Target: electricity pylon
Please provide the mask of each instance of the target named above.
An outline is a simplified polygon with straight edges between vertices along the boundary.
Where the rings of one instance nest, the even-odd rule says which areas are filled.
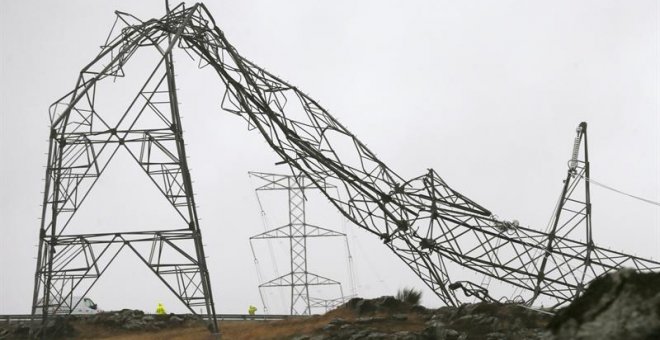
[[[338,286],[340,291],[340,300],[343,301],[343,290],[340,282],[316,274],[309,271],[307,259],[307,242],[308,238],[331,237],[346,237],[345,234],[321,227],[306,223],[305,204],[305,190],[319,189],[316,185],[303,176],[284,175],[254,172],[248,174],[267,182],[257,188],[256,192],[279,190],[286,191],[288,196],[288,212],[289,222],[285,225],[250,237],[250,241],[262,239],[288,239],[290,254],[290,272],[259,285],[259,289],[265,288],[284,287],[290,287],[290,315],[310,315],[313,306],[323,307],[333,302],[317,298],[310,297],[309,286]],[[326,189],[337,188],[333,185],[324,182],[322,186]]]
[[[53,314],[70,314],[82,300],[75,297],[85,296],[122,251],[133,252],[192,313],[197,314],[197,307],[203,307],[212,331],[218,333],[215,310],[185,149],[175,81],[172,49],[182,42],[182,36],[195,18],[194,11],[186,11],[179,7],[152,24],[160,28],[148,34],[143,32],[133,16],[117,11],[117,21],[127,24],[128,28],[106,42],[98,56],[80,72],[75,89],[53,104],[50,109],[51,125],[38,253],[34,285],[32,312],[33,318],[41,313],[43,326]],[[153,182],[182,219],[177,228],[124,232],[109,231],[100,233],[69,234],[66,229],[117,152],[127,152]],[[157,52],[153,69],[131,102],[127,103],[125,111],[118,116],[104,111],[105,107],[97,102],[97,86],[104,78],[117,79],[125,76],[123,69],[125,62],[142,46],[148,46]],[[44,327],[42,336],[47,337]]]

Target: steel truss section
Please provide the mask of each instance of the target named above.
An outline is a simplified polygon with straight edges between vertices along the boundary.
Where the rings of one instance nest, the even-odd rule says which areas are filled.
[[[538,272],[537,280],[532,297],[527,303],[531,304],[544,291],[548,289],[549,283],[544,280],[547,276],[563,279],[567,277],[575,284],[572,293],[575,297],[580,295],[589,281],[599,275],[592,265],[595,246],[592,237],[590,189],[589,181],[590,175],[587,136],[587,123],[582,121],[577,128],[571,158],[568,163],[568,169],[566,177],[563,182],[562,192],[551,222],[551,229],[549,230]],[[566,243],[567,239],[579,240],[583,245],[581,254],[582,261],[570,261],[570,266],[562,266],[563,262],[567,264],[566,257],[571,255],[571,245]]]
[[[123,76],[123,68],[139,48],[160,48],[166,66],[172,47],[177,46],[199,61],[199,66],[214,71],[227,88],[221,100],[223,109],[243,118],[251,130],[256,130],[297,177],[305,176],[352,222],[381,239],[445,304],[454,305],[460,302],[449,286],[460,279],[457,274],[448,275],[446,265],[460,266],[469,271],[487,276],[504,285],[521,291],[525,301],[536,302],[541,298],[558,307],[570,302],[591,279],[622,267],[630,267],[642,271],[660,271],[660,262],[606,249],[562,230],[560,221],[554,232],[545,232],[497,220],[491,212],[452,188],[432,169],[412,179],[404,179],[386,165],[345,127],[308,95],[240,55],[227,39],[203,4],[197,4],[188,8],[181,4],[162,18],[143,21],[124,13],[119,13],[121,30],[114,30],[101,52],[82,72],[74,89],[51,108],[52,127],[37,270],[33,311],[37,306],[39,287],[51,290],[54,247],[66,221],[75,212],[117,148],[140,145],[146,153],[132,153],[174,206],[183,212],[196,236],[197,257],[203,277],[207,278],[196,216],[184,153],[178,115],[171,119],[164,115],[163,127],[139,130],[125,124],[107,126],[94,109],[95,85],[104,80]],[[163,153],[163,159],[174,157],[177,161],[147,161],[148,150]],[[324,183],[334,183],[342,195],[324,188]],[[210,298],[210,286],[207,279],[202,279],[204,290]],[[174,142],[175,148],[163,147],[167,142]],[[143,92],[138,97],[150,97],[150,91]],[[169,95],[175,94],[172,86],[168,86]],[[173,77],[166,77],[169,85],[174,81]],[[566,201],[567,210],[573,201]]]
[[[49,314],[69,314],[76,306],[71,294],[75,290],[85,295],[92,287],[123,249],[131,250],[167,287],[189,307],[206,307],[206,302],[202,282],[199,261],[189,254],[189,249],[194,247],[194,232],[189,229],[175,230],[71,235],[61,235],[56,242],[51,239],[45,240],[45,247],[55,249],[52,265],[50,296],[50,304],[37,305],[39,309],[49,305]]]
[[[203,307],[212,332],[218,334],[215,310],[183,140],[171,49],[181,43],[181,37],[195,19],[195,11],[187,10],[181,6],[169,12],[163,18],[143,23],[129,14],[118,12],[113,32],[97,57],[81,71],[75,88],[51,106],[51,126],[49,149],[32,308],[32,315],[41,314],[44,326],[53,314],[69,314],[79,302],[72,297],[86,295],[122,250],[129,249],[163,282],[192,313],[198,314],[196,307]],[[139,165],[182,218],[179,226],[169,230],[91,234],[67,234],[67,227],[108,165],[120,149],[126,151]],[[123,66],[140,47],[147,47],[157,52],[154,69],[116,124],[110,123],[108,116],[97,104],[97,86],[102,80],[124,77]],[[147,30],[142,24],[158,29]],[[127,26],[118,30],[120,25]]]
[[[255,192],[281,190],[288,192],[288,208],[289,224],[250,237],[251,247],[253,240],[273,239],[284,238],[289,240],[290,260],[290,272],[281,276],[259,285],[259,289],[277,287],[289,287],[291,292],[290,309],[291,315],[311,315],[312,308],[317,307],[326,308],[331,305],[336,305],[344,301],[343,289],[340,282],[313,273],[308,270],[307,255],[307,239],[322,237],[346,237],[346,234],[306,223],[305,204],[305,190],[318,189],[317,185],[303,176],[284,175],[255,172],[249,172],[249,174],[266,182],[257,188]],[[309,286],[338,286],[340,293],[340,298],[331,300],[310,297]],[[321,183],[324,190],[336,189],[336,187],[327,183]]]
[[[310,297],[310,308],[319,308],[324,310],[324,312],[327,312],[338,307],[346,302],[347,298],[343,296],[342,297],[333,299],[322,299]]]

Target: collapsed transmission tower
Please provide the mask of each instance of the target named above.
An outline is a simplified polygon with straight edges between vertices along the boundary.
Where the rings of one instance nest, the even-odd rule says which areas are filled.
[[[545,249],[542,254],[538,271],[537,281],[534,287],[533,295],[527,303],[531,304],[547,288],[548,284],[544,282],[544,277],[560,274],[567,275],[572,275],[576,285],[574,295],[578,297],[583,291],[587,282],[599,275],[591,265],[593,260],[599,260],[597,254],[594,259],[594,245],[592,237],[590,189],[589,181],[590,175],[587,136],[587,123],[582,121],[577,128],[571,158],[568,163],[568,171],[563,183],[561,195],[550,224],[551,226],[545,241]],[[562,258],[573,255],[582,256],[583,262],[573,262],[574,266],[563,268],[557,265],[563,263]],[[581,253],[570,254],[575,251],[566,240],[579,240],[584,245]],[[561,254],[554,254],[553,249],[561,249]],[[582,149],[582,157],[579,156]]]
[[[572,230],[561,230],[561,223],[550,233],[497,220],[490,211],[453,189],[432,169],[412,179],[404,179],[386,165],[345,127],[308,95],[240,55],[227,39],[203,4],[186,7],[182,3],[161,18],[142,21],[126,13],[118,13],[118,24],[99,54],[81,73],[75,88],[51,107],[52,126],[44,208],[34,294],[33,313],[42,306],[45,321],[51,307],[57,312],[73,289],[55,291],[57,285],[80,289],[76,282],[98,279],[103,267],[97,257],[107,253],[96,249],[113,243],[129,247],[136,240],[154,243],[155,247],[172,247],[177,240],[194,240],[196,250],[192,256],[185,256],[186,264],[165,267],[158,257],[144,257],[144,261],[163,281],[170,276],[195,278],[194,294],[171,288],[188,306],[201,302],[213,313],[213,306],[183,146],[170,54],[175,45],[198,59],[201,67],[213,70],[226,87],[221,108],[245,119],[250,130],[256,130],[297,177],[305,176],[352,222],[379,238],[446,304],[456,305],[459,301],[450,286],[461,281],[457,274],[448,275],[445,264],[450,263],[491,278],[509,287],[521,290],[525,301],[532,303],[542,297],[556,306],[564,305],[577,296],[591,279],[622,267],[631,267],[641,271],[660,271],[660,262],[606,249],[587,239],[573,238]],[[109,161],[117,147],[128,150],[188,223],[185,229],[171,232],[63,236],[63,229]],[[102,94],[96,87],[102,82],[124,76],[124,69],[136,52],[155,47],[162,57],[159,66],[128,108],[130,112],[158,109],[160,101],[150,99],[165,92],[171,116],[156,114],[162,125],[136,130],[127,118],[115,126],[106,125],[94,104],[94,98]],[[63,254],[66,250],[90,255],[93,247],[95,256],[91,265],[67,269]],[[323,183],[334,183],[342,194],[325,189]],[[162,161],[149,159],[151,153],[162,153]],[[38,302],[39,291],[43,291],[44,302]],[[577,166],[573,179],[581,173]]]
[[[182,36],[196,18],[195,11],[185,10],[179,7],[160,20],[151,20],[149,25],[160,28],[147,33],[142,30],[144,24],[129,14],[117,12],[117,23],[125,24],[126,28],[111,32],[116,35],[104,44],[98,56],[81,71],[75,88],[51,106],[51,128],[32,308],[33,318],[41,313],[44,326],[53,314],[70,314],[83,299],[74,296],[85,296],[123,249],[134,253],[192,313],[197,314],[196,307],[203,307],[211,330],[218,334],[214,305],[190,175],[187,163],[175,82],[172,49],[181,43]],[[119,150],[128,152],[157,187],[182,219],[178,228],[139,231],[72,234],[66,233],[71,221],[108,165]],[[156,51],[155,67],[115,125],[110,122],[114,117],[97,104],[97,86],[102,80],[123,77],[123,65],[142,45]],[[47,337],[44,327],[42,336]]]
[[[321,227],[308,224],[306,220],[305,201],[306,201],[305,190],[318,189],[317,185],[303,176],[284,175],[255,172],[249,172],[249,174],[266,182],[257,188],[255,192],[278,190],[286,191],[288,195],[288,212],[289,222],[285,225],[250,237],[250,242],[254,256],[253,240],[289,239],[290,261],[290,272],[259,285],[259,289],[266,288],[290,287],[290,315],[310,315],[313,307],[329,308],[344,302],[343,290],[340,282],[313,273],[308,270],[307,255],[307,238],[332,237],[347,237],[345,234]],[[338,286],[341,298],[329,300],[310,296],[309,290],[310,286]],[[334,185],[326,183],[320,183],[325,190],[336,189]]]

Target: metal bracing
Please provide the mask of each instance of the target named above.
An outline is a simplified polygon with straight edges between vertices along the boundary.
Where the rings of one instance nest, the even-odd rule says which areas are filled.
[[[336,308],[345,303],[348,297],[343,296],[343,291],[341,292],[342,296],[340,298],[330,299],[321,299],[310,297],[310,308],[320,308],[324,310],[324,312],[328,312],[328,311]],[[341,285],[340,288],[341,290]]]
[[[594,247],[592,236],[590,191],[589,180],[589,165],[587,135],[587,123],[582,121],[577,128],[571,158],[568,163],[568,171],[564,180],[559,202],[553,215],[548,233],[546,244],[539,270],[533,297],[529,301],[530,305],[548,285],[544,281],[545,275],[553,275],[553,271],[559,272],[563,269],[567,275],[569,270],[575,284],[574,294],[576,298],[584,289],[586,284],[592,279],[598,276],[591,266],[592,254]],[[581,240],[585,246],[582,263],[576,262],[572,268],[562,268],[556,265],[562,262],[562,253],[558,254],[552,250],[565,246],[561,239],[568,239]],[[582,150],[582,157],[579,156]]]
[[[116,126],[106,125],[94,107],[97,82],[123,76],[123,68],[138,49],[155,47],[168,52],[175,45],[200,61],[200,67],[213,70],[226,87],[225,93],[220,95],[223,109],[243,118],[250,129],[258,132],[291,170],[294,176],[308,178],[353,223],[378,237],[420,277],[446,304],[454,305],[460,302],[448,287],[453,282],[462,280],[454,273],[449,277],[445,265],[460,266],[471,272],[486,275],[505,286],[522,290],[526,302],[538,301],[542,298],[554,305],[564,305],[578,295],[589,280],[622,267],[630,267],[643,271],[660,271],[660,262],[610,250],[560,230],[560,222],[553,234],[498,220],[485,208],[453,189],[432,169],[412,179],[404,179],[386,165],[345,127],[314,100],[297,88],[241,56],[228,41],[204,5],[198,4],[189,8],[179,5],[162,18],[141,21],[125,13],[119,13],[121,29],[114,31],[100,53],[81,73],[75,88],[52,106],[51,115],[53,124],[46,181],[34,304],[37,308],[39,286],[49,291],[53,281],[53,258],[56,242],[67,220],[77,209],[115,151],[137,145],[171,159],[181,159],[180,124],[165,115],[163,128],[133,129],[126,119]],[[197,243],[200,239],[196,217],[189,198],[191,194],[185,163],[170,161],[146,162],[142,153],[133,153],[150,177],[164,181],[159,187],[174,206],[184,212]],[[140,93],[133,106],[140,108],[155,90],[151,86]],[[326,182],[336,184],[342,196],[323,187]],[[202,276],[207,277],[203,257],[197,254]],[[172,44],[161,47],[171,34]],[[180,147],[167,148],[165,143],[174,143]],[[207,280],[202,280],[204,287],[209,287]],[[168,61],[163,52],[162,64]]]
[[[171,50],[180,43],[182,35],[195,19],[194,11],[178,7],[159,20],[152,20],[151,24],[160,28],[149,32],[140,29],[141,22],[128,14],[117,12],[117,22],[127,26],[123,29],[113,31],[116,36],[106,42],[98,56],[81,71],[75,89],[51,106],[51,130],[32,309],[32,315],[42,314],[42,323],[46,324],[52,314],[69,314],[80,300],[76,301],[72,297],[86,295],[122,250],[129,249],[163,282],[192,313],[198,313],[196,307],[204,307],[212,332],[218,333],[215,311],[183,139]],[[117,232],[89,234],[67,234],[67,227],[110,162],[118,152],[128,152],[183,219],[176,228],[153,231]],[[124,76],[123,65],[141,47],[149,47],[158,53],[154,68],[141,88],[115,123],[111,123],[110,115],[97,105],[97,84],[104,79]]]
[[[259,289],[274,287],[289,287],[291,295],[290,306],[290,314],[295,315],[310,315],[312,307],[326,307],[329,305],[321,303],[322,299],[310,297],[309,286],[338,286],[341,294],[340,301],[344,300],[340,282],[313,273],[308,270],[307,255],[307,239],[319,237],[346,237],[346,235],[332,230],[308,224],[306,220],[305,209],[305,190],[318,189],[317,185],[303,176],[282,175],[266,173],[250,172],[250,175],[266,182],[255,190],[260,191],[285,190],[288,195],[288,224],[251,237],[250,242],[259,239],[268,239],[285,238],[289,240],[290,260],[290,272],[286,274],[259,285]],[[334,185],[323,183],[322,186],[325,190],[336,189]]]

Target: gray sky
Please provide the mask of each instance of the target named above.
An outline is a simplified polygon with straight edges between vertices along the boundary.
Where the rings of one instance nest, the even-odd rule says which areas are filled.
[[[317,100],[404,178],[418,176],[431,166],[453,187],[500,216],[541,230],[546,226],[560,190],[578,122],[588,121],[592,179],[655,201],[660,200],[659,17],[657,1],[598,1],[421,1],[417,2],[351,1],[218,1],[206,3],[219,26],[242,55],[307,92]],[[3,1],[0,21],[0,313],[26,313],[30,309],[48,133],[48,106],[73,87],[79,70],[94,57],[112,25],[115,8],[145,19],[163,15],[162,1]],[[286,172],[260,136],[247,130],[243,121],[219,110],[222,88],[215,76],[176,56],[184,127],[217,310],[225,313],[244,312],[248,304],[259,304],[256,277],[247,238],[263,230],[252,188],[259,183],[248,178],[247,170]],[[98,230],[91,225],[116,226],[168,225],[167,203],[129,158],[116,158],[76,217],[81,230]],[[594,187],[592,191],[594,238],[598,245],[660,259],[660,209]],[[104,309],[133,308],[151,310],[160,299],[173,311],[184,311],[157,280],[130,256],[122,256],[89,295]],[[380,241],[348,225],[359,280],[358,293],[366,297],[393,294],[398,287],[423,285]],[[320,274],[346,281],[345,256],[334,251],[337,240],[311,247],[311,267]],[[310,221],[341,230],[341,219],[320,196],[310,196]],[[276,221],[283,196],[270,195],[265,198],[267,213]],[[440,302],[425,288],[424,304],[436,307]],[[264,268],[270,260],[264,246],[259,257]],[[275,243],[275,253],[285,248]]]

